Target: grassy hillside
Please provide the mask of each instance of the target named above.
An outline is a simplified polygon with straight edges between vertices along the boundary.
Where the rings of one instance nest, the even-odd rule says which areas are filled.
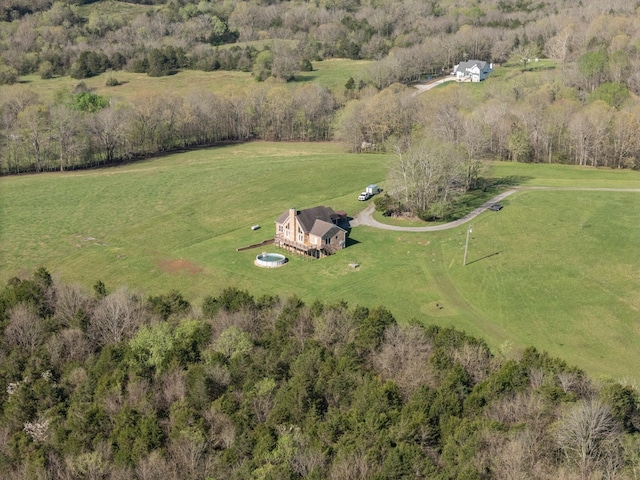
[[[486,212],[474,221],[467,267],[461,266],[467,226],[436,233],[387,232],[361,226],[352,231],[350,248],[318,262],[291,256],[288,266],[264,271],[251,263],[259,250],[239,252],[235,249],[273,236],[273,220],[288,207],[304,208],[322,204],[354,214],[365,205],[355,199],[366,183],[383,182],[389,159],[383,155],[345,154],[337,144],[255,143],[173,155],[120,168],[0,179],[2,228],[0,235],[0,281],[43,264],[66,281],[90,286],[99,278],[109,286],[124,284],[147,288],[147,294],[161,294],[175,288],[196,303],[208,294],[216,294],[231,284],[258,293],[298,294],[305,302],[346,300],[351,305],[386,305],[401,322],[415,318],[423,322],[455,326],[487,339],[492,347],[508,348],[535,345],[595,373],[637,379],[638,310],[640,306],[640,239],[640,193],[623,192],[522,190],[508,198],[501,213]],[[586,169],[554,165],[524,165],[499,163],[491,165],[491,175],[514,178],[522,185],[640,188],[639,172]],[[249,229],[255,223],[263,226],[259,231]],[[355,261],[361,265],[355,270],[348,265]]]
[[[183,70],[174,75],[159,77],[151,77],[144,73],[137,73],[125,71],[107,72],[103,74],[81,80],[93,92],[106,97],[128,102],[142,94],[147,94],[151,91],[157,94],[173,94],[184,95],[194,90],[208,90],[224,96],[243,93],[259,84],[250,73],[237,71],[222,71],[206,72],[194,70]],[[350,77],[357,79],[365,77],[364,69],[372,62],[363,60],[332,59],[313,63],[313,71],[299,73],[295,80],[286,85],[294,86],[304,82],[315,82],[331,90],[342,88]],[[80,81],[67,76],[43,80],[37,74],[21,77],[20,83],[10,88],[16,92],[20,90],[36,91],[42,100],[53,101],[58,92],[71,92]],[[106,80],[111,77],[115,78],[122,84],[115,87],[106,87]]]

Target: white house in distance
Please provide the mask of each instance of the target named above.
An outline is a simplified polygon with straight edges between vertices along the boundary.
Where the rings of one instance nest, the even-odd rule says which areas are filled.
[[[454,67],[454,75],[456,75],[456,80],[460,82],[479,82],[486,79],[493,69],[493,64],[479,60],[468,60],[470,61],[461,62]]]

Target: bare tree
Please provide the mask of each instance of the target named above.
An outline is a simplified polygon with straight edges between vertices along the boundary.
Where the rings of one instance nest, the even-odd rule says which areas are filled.
[[[172,470],[170,466],[159,451],[154,450],[146,457],[140,461],[138,463],[135,470],[136,475],[139,480],[163,480],[170,478],[169,473]]]
[[[298,50],[287,42],[281,41],[275,41],[272,47],[273,57],[271,68],[271,74],[275,77],[287,81],[291,80],[300,70],[301,62],[301,58]]]
[[[46,344],[52,364],[61,367],[68,362],[83,362],[93,351],[87,339],[82,331],[78,328],[68,328],[57,332],[49,338]]]
[[[320,317],[315,319],[314,338],[323,346],[336,352],[355,339],[356,331],[356,326],[351,315],[346,308],[342,308],[338,306],[325,308]]]
[[[79,112],[70,108],[63,104],[52,106],[51,113],[51,122],[54,137],[57,141],[58,155],[60,171],[64,171],[68,167],[74,165],[74,159],[80,155],[84,144],[81,140],[81,134],[83,130],[81,116]]]
[[[433,384],[432,372],[428,367],[428,359],[433,347],[424,334],[423,329],[415,327],[401,327],[397,325],[392,325],[385,330],[384,339],[380,349],[373,359],[374,365],[384,378],[392,380],[398,385],[405,395],[410,396],[417,387],[422,384]]]
[[[125,111],[110,106],[99,111],[89,117],[88,126],[91,133],[93,143],[99,155],[103,158],[105,162],[110,163],[122,153],[120,150],[125,143],[126,138],[125,133],[127,130]]]
[[[88,293],[83,288],[78,285],[72,285],[56,283],[54,287],[55,291],[54,300],[55,298],[55,317],[62,325],[80,327],[85,315],[88,315],[92,307],[92,300]]]
[[[182,98],[175,95],[159,95],[151,93],[145,93],[132,101],[131,131],[132,139],[139,151],[146,152],[164,151],[177,142],[176,133],[179,128],[179,117],[183,110],[183,103]]]
[[[27,351],[31,356],[44,340],[44,332],[43,321],[33,311],[27,304],[19,304],[12,309],[9,314],[9,322],[4,331],[4,338],[6,343],[11,347],[16,347]]]
[[[572,372],[562,371],[557,374],[557,378],[561,388],[566,393],[570,392],[577,380],[577,375]]]
[[[30,148],[34,156],[36,171],[39,172],[43,170],[43,162],[46,158],[47,151],[49,146],[49,119],[50,111],[43,105],[38,104],[27,106],[23,111],[18,114],[18,123],[22,128],[24,133],[24,137],[30,145]]]
[[[469,180],[469,175],[474,173],[473,169],[468,170],[466,158],[460,155],[455,148],[432,139],[426,139],[404,152],[398,151],[396,158],[389,171],[389,195],[397,201],[403,210],[414,215],[427,215],[441,218],[453,201],[461,194],[466,191],[466,185],[473,183],[473,179]]]
[[[175,368],[166,372],[162,373],[160,380],[162,387],[161,393],[162,395],[161,404],[168,408],[173,403],[177,401],[183,401],[186,397],[187,389],[186,372],[181,368]]]
[[[633,112],[629,111],[622,111],[614,114],[613,123],[611,130],[611,137],[613,153],[613,162],[612,167],[620,168],[627,167],[634,167],[640,148],[640,141],[637,134],[640,124],[637,111]]]
[[[568,60],[572,47],[572,40],[574,33],[575,26],[573,24],[566,27],[559,33],[548,41],[545,46],[547,55],[561,64],[564,71],[567,59]]]
[[[215,448],[224,449],[229,448],[232,446],[236,436],[236,429],[232,421],[229,416],[217,410],[215,406],[212,406],[211,409],[205,412],[204,417],[208,427],[207,432],[209,433],[208,442]]]
[[[511,125],[508,113],[508,99],[504,99],[489,101],[485,106],[483,114],[483,120],[489,131],[489,146],[490,152],[500,158],[506,158],[506,147]]]
[[[184,431],[176,437],[172,439],[168,447],[169,461],[174,464],[181,474],[182,478],[196,479],[205,477],[204,467],[206,448],[206,442],[204,437],[199,431]]]
[[[583,478],[589,478],[597,470],[607,470],[618,463],[615,458],[621,456],[621,443],[622,427],[612,414],[608,406],[596,400],[588,400],[577,405],[565,414],[558,430],[558,443],[565,455],[568,462],[578,467]]]
[[[525,479],[558,478],[557,473],[551,470],[553,452],[545,450],[544,445],[547,440],[540,438],[529,428],[515,431],[511,436],[493,435],[487,454],[493,477],[499,480],[518,480]]]
[[[141,299],[125,288],[121,288],[102,299],[96,306],[90,318],[88,328],[88,336],[98,345],[103,345],[119,342],[133,337],[138,328],[145,322],[145,313]]]
[[[487,411],[487,415],[490,419],[510,425],[514,425],[526,423],[532,426],[542,424],[546,421],[554,420],[545,411],[545,406],[540,396],[532,393],[519,393],[511,396],[508,396],[491,403]]]
[[[364,480],[369,478],[376,472],[371,461],[364,452],[354,452],[354,453],[346,457],[336,459],[333,464],[328,477],[332,480]]]
[[[314,322],[310,315],[308,311],[302,311],[297,317],[291,329],[291,331],[294,337],[299,343],[302,349],[304,350],[305,344],[308,339],[313,337],[314,333]]]
[[[467,153],[466,169],[467,173],[466,178],[466,188],[469,189],[476,186],[474,184],[477,178],[480,167],[479,159],[480,161],[488,151],[489,145],[489,140],[488,129],[481,119],[474,115],[464,119],[461,138],[461,142]]]
[[[482,345],[473,345],[466,343],[460,347],[453,350],[452,354],[454,361],[460,363],[465,370],[471,377],[474,383],[478,383],[484,380],[489,374],[491,370],[492,360],[491,353],[488,348]]]

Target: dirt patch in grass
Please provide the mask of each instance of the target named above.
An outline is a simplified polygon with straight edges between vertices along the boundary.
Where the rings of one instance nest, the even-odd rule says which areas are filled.
[[[159,268],[163,271],[167,273],[186,273],[195,275],[202,271],[202,267],[199,266],[190,261],[182,259],[178,259],[170,260],[160,260],[158,263]]]

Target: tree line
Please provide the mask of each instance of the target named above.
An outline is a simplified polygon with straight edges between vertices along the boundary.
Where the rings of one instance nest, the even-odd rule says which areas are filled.
[[[152,93],[127,104],[110,103],[107,107],[89,112],[70,109],[64,97],[45,104],[30,92],[4,87],[0,111],[0,174],[69,169],[109,164],[160,152],[230,140],[344,140],[352,151],[365,147],[391,151],[417,131],[423,136],[432,136],[473,159],[492,158],[531,162],[551,162],[638,169],[638,112],[636,96],[640,91],[640,58],[634,46],[638,18],[625,2],[612,4],[604,14],[595,6],[570,6],[560,15],[551,3],[544,8],[528,2],[489,2],[453,12],[436,2],[405,5],[399,9],[384,2],[375,7],[350,2],[309,4],[260,2],[227,4],[181,1],[158,2],[147,13],[129,18],[93,10],[85,19],[72,3],[11,1],[4,3],[6,21],[0,23],[0,78],[38,71],[46,78],[68,73],[80,79],[119,67],[161,76],[185,68],[217,69],[221,68],[251,71],[257,79],[293,79],[297,70],[310,68],[310,61],[337,56],[377,59],[360,76],[329,92],[318,87],[297,87],[291,92],[278,85],[258,86],[247,94],[226,98],[201,92],[158,99]],[[400,84],[448,71],[458,61],[473,57],[521,64],[524,75],[494,82],[479,97],[464,87],[412,98]],[[231,33],[238,34],[223,41],[268,39],[270,46],[260,50],[250,45],[219,48],[211,36]],[[557,68],[545,75],[526,75],[540,54],[555,60]],[[336,48],[343,44],[353,44],[354,56]],[[106,82],[115,86],[118,80],[112,75]],[[81,37],[83,48],[73,46]]]
[[[9,95],[3,98],[0,107],[2,114],[4,145],[0,154],[0,173],[7,174],[75,169],[108,165],[147,155],[200,145],[210,145],[225,141],[245,141],[250,139],[319,141],[331,139],[333,114],[337,106],[335,98],[325,89],[315,84],[304,84],[291,89],[275,84],[256,88],[248,94],[227,98],[205,91],[193,91],[186,96],[174,95],[143,94],[128,104],[116,103],[81,88],[79,92],[62,95],[50,104],[40,102],[34,93],[20,89],[6,89]]]
[[[640,110],[628,86],[605,77],[587,93],[576,85],[587,81],[587,76],[577,76],[575,85],[569,84],[559,69],[545,74],[518,73],[508,82],[498,79],[484,83],[481,97],[466,85],[453,84],[416,97],[413,89],[396,83],[382,90],[352,79],[332,92],[315,84],[286,85],[275,83],[258,85],[247,92],[225,97],[201,90],[195,90],[185,95],[142,94],[127,104],[95,95],[79,84],[74,92],[61,93],[50,103],[43,103],[34,92],[19,86],[4,88],[8,94],[0,100],[1,125],[0,174],[74,169],[112,164],[143,156],[199,145],[211,145],[223,141],[244,141],[254,139],[316,141],[340,139],[351,150],[371,149],[391,152],[419,142],[415,137],[432,137],[463,163],[484,159],[499,159],[522,162],[562,163],[613,168],[640,168],[640,145],[636,133],[640,127]]]
[[[418,324],[399,325],[385,307],[350,306],[343,302],[304,304],[299,298],[255,297],[248,292],[229,287],[194,306],[177,291],[150,296],[124,288],[112,289],[97,280],[92,292],[56,280],[42,267],[29,277],[13,278],[0,290],[0,462],[4,478],[99,479],[271,478],[286,479],[510,478],[571,479],[633,477],[640,467],[640,399],[634,387],[610,381],[593,381],[582,371],[533,348],[493,354],[483,342],[455,329]]]

